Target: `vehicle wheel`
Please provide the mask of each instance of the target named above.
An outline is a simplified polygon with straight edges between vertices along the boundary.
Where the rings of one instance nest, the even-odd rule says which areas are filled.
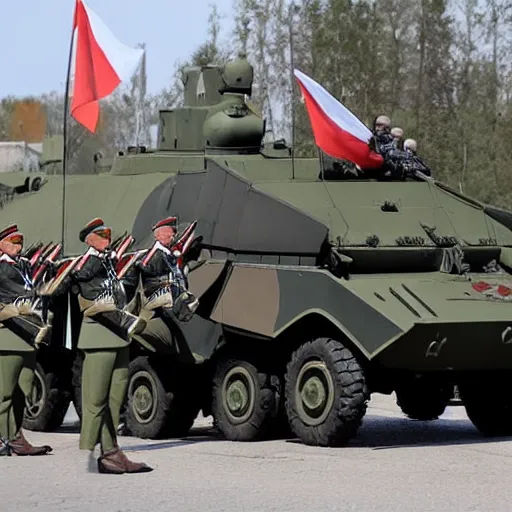
[[[397,404],[405,415],[414,420],[428,421],[438,419],[439,416],[443,414],[450,401],[453,394],[453,386],[425,380],[422,378],[418,378],[400,385],[396,390]]]
[[[61,378],[55,372],[47,372],[39,362],[36,367],[32,392],[25,400],[26,405],[23,423],[23,427],[28,430],[50,432],[57,430],[62,424],[70,403],[70,394]]]
[[[459,383],[459,391],[466,410],[467,415],[475,427],[485,436],[493,437],[496,436],[512,436],[512,395],[510,392],[510,386],[505,379],[501,380],[491,376],[485,380],[481,378],[466,381]]]
[[[155,439],[166,437],[182,437],[187,435],[199,412],[201,405],[194,379],[194,371],[176,366],[166,367],[145,356],[139,356],[130,363],[126,413],[126,430],[138,438]]]
[[[293,354],[287,367],[285,391],[286,409],[291,429],[305,444],[317,446],[342,446],[355,436],[366,412],[369,393],[363,370],[351,351],[337,340],[326,338],[318,338],[299,347]]]
[[[281,385],[278,377],[269,373],[265,373],[258,363],[242,359],[227,357],[219,360],[214,372],[212,395],[212,412],[215,427],[219,429],[226,439],[234,441],[258,441],[268,437],[276,425],[279,408],[279,396],[281,392]]]

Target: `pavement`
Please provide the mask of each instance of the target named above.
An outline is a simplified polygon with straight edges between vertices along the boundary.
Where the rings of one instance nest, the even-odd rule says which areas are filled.
[[[484,439],[468,420],[463,407],[449,407],[439,420],[431,422],[412,421],[404,417],[396,405],[394,396],[372,395],[368,412],[357,437],[345,448],[322,448],[305,446],[297,440],[281,440],[253,443],[225,442],[211,429],[211,418],[198,417],[188,439],[153,441],[121,436],[118,441],[131,459],[148,463],[155,468],[152,473],[131,475],[104,475],[87,472],[87,456],[78,449],[77,417],[73,407],[69,410],[63,427],[56,433],[25,432],[32,444],[50,444],[55,449],[51,455],[43,457],[4,457],[0,459],[0,474],[2,485],[0,512],[39,510],[49,512],[92,512],[265,511],[323,512],[334,511],[437,511],[512,511],[512,487],[509,479],[512,472],[512,439]]]

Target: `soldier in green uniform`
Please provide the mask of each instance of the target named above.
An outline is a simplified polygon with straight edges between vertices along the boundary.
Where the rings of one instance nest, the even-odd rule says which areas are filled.
[[[182,322],[190,319],[198,306],[198,301],[187,289],[185,277],[179,263],[179,259],[182,255],[180,251],[173,247],[177,233],[177,217],[168,217],[155,224],[152,228],[155,240],[154,244],[144,259],[136,263],[142,275],[142,281],[146,300],[143,308],[150,311],[160,308],[164,314],[173,311]]]
[[[23,247],[23,234],[19,232],[15,224],[4,229],[0,234],[0,321],[3,327],[0,331],[0,455],[45,455],[53,450],[50,446],[32,446],[25,438],[21,429],[25,405],[25,398],[32,390],[36,360],[36,349],[39,343],[47,343],[51,332],[48,325],[42,320],[41,311],[37,308],[38,300],[32,285],[30,262],[19,255]]]
[[[130,461],[118,446],[116,428],[119,423],[121,407],[125,397],[128,381],[129,347],[132,335],[141,332],[145,326],[144,320],[122,309],[126,306],[126,298],[122,284],[117,278],[115,271],[115,255],[108,250],[111,242],[111,232],[102,219],[98,218],[88,223],[80,232],[79,239],[90,247],[73,269],[67,281],[67,285],[74,285],[78,290],[78,299],[84,319],[81,329],[78,346],[85,354],[82,377],[82,420],[79,446],[80,450],[89,450],[91,458],[97,443],[101,445],[101,454],[96,464],[100,473],[136,473],[152,471],[152,468],[143,463],[137,463]]]

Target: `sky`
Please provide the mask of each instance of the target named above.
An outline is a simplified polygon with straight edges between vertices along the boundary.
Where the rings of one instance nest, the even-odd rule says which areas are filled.
[[[2,22],[0,33],[0,98],[10,95],[20,97],[40,94],[54,90],[64,92],[75,0],[0,0],[0,15]],[[86,0],[87,5],[96,12],[119,40],[126,44],[134,47],[139,43],[146,43],[147,75],[148,93],[157,93],[171,83],[175,61],[185,59],[207,38],[207,24],[210,0]],[[230,15],[232,0],[215,0],[220,13]]]

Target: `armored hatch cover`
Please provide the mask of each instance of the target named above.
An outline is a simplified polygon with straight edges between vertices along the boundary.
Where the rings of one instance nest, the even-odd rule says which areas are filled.
[[[326,225],[292,205],[273,196],[253,185],[241,175],[211,159],[206,159],[206,171],[176,174],[163,183],[147,198],[138,215],[133,228],[133,235],[142,245],[147,240],[151,225],[171,212],[179,217],[180,222],[191,222],[198,219],[197,232],[203,236],[203,245],[233,252],[292,254],[317,255],[326,239],[328,230]]]

